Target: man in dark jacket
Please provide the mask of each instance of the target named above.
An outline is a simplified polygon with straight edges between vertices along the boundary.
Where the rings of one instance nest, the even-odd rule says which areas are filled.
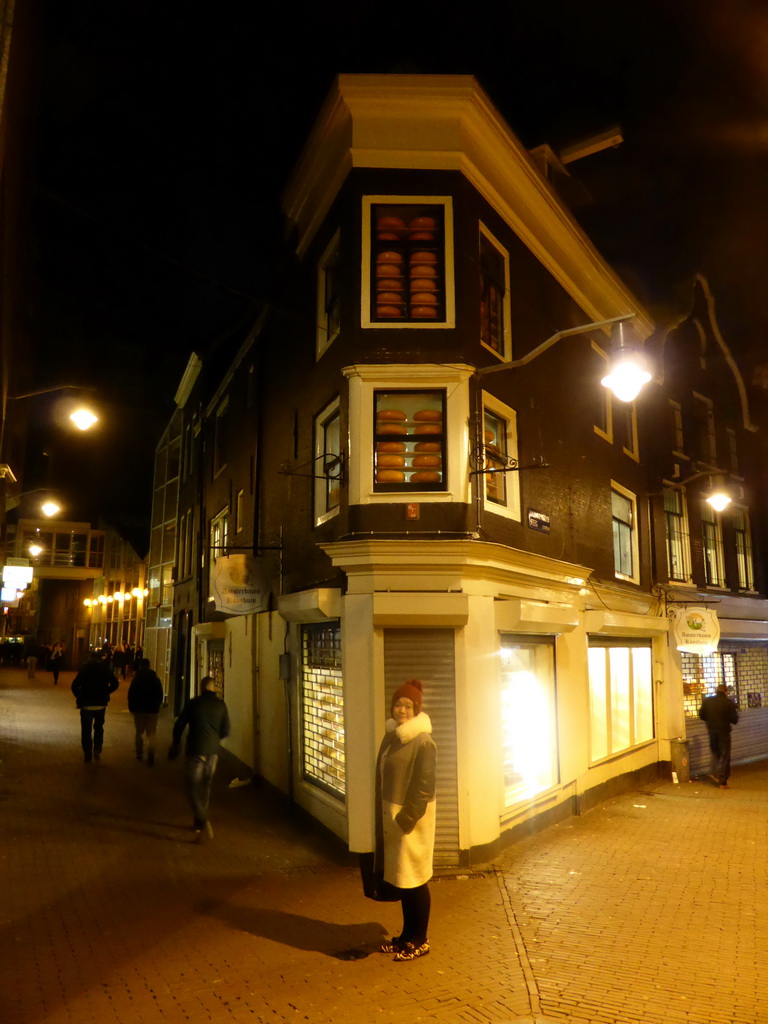
[[[727,696],[727,686],[721,684],[717,686],[715,695],[704,698],[698,716],[707,724],[712,758],[712,774],[717,780],[720,788],[726,788],[730,772],[731,742],[731,725],[738,723],[738,713],[735,703]]]
[[[119,682],[98,654],[94,654],[82,667],[73,680],[71,689],[76,699],[76,706],[80,709],[81,727],[81,739],[85,762],[89,762],[94,758],[100,760],[103,744],[105,714],[111,695],[119,687]]]
[[[151,670],[149,659],[141,659],[137,667],[137,671],[130,684],[128,692],[128,710],[134,715],[136,760],[143,761],[143,737],[146,732],[147,744],[147,766],[153,766],[155,757],[155,741],[158,718],[164,695],[162,684],[155,672]]]
[[[193,828],[197,839],[202,838],[203,830],[209,838],[213,839],[213,830],[207,816],[212,781],[216,768],[221,740],[229,735],[230,725],[227,707],[215,692],[215,681],[210,675],[201,680],[201,694],[187,703],[174,725],[172,746],[169,751],[169,759],[177,757],[183,731],[189,726],[185,750],[185,788],[193,814]]]

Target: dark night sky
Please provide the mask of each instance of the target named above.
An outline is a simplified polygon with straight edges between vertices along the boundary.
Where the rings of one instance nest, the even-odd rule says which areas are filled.
[[[768,260],[765,225],[768,134],[768,8],[750,0],[674,0],[487,3],[450,16],[444,7],[409,5],[401,19],[385,14],[381,4],[266,5],[227,1],[198,10],[176,3],[41,0],[40,116],[34,120],[35,166],[31,237],[35,238],[35,334],[52,378],[94,379],[114,415],[102,438],[103,510],[138,532],[150,506],[152,449],[172,411],[172,397],[190,352],[253,316],[270,287],[271,252],[279,230],[278,195],[332,80],[338,72],[474,73],[525,145],[561,145],[618,123],[626,136],[623,146],[571,166],[596,201],[579,214],[598,246],[652,310],[662,316],[686,299],[686,282],[697,269],[711,277],[729,340],[754,362],[763,356],[762,328],[768,321],[766,290],[757,286]]]

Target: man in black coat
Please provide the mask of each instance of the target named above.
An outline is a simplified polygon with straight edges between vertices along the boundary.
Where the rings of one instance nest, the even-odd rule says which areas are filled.
[[[119,686],[118,680],[97,652],[84,664],[73,680],[71,689],[76,699],[76,705],[80,711],[81,725],[81,739],[85,762],[90,762],[93,758],[100,760],[103,744],[105,714],[111,695]]]
[[[193,829],[198,839],[202,838],[203,830],[209,838],[213,839],[213,830],[207,815],[212,781],[216,768],[221,740],[229,736],[230,724],[226,703],[215,693],[215,682],[212,676],[205,676],[201,681],[201,694],[187,703],[174,725],[172,744],[169,751],[169,758],[174,759],[177,755],[184,729],[189,728],[185,750],[185,788],[193,815]]]
[[[727,696],[727,686],[721,684],[717,686],[715,695],[707,697],[703,700],[698,716],[706,723],[709,734],[710,748],[712,756],[712,774],[717,780],[720,788],[726,788],[730,772],[731,742],[731,725],[738,723],[738,713],[735,703]]]
[[[145,733],[147,740],[147,765],[151,767],[154,763],[155,755],[155,741],[158,718],[164,695],[162,683],[151,667],[148,659],[141,659],[137,666],[137,670],[130,684],[128,692],[128,710],[134,715],[136,760],[143,761],[143,738]]]

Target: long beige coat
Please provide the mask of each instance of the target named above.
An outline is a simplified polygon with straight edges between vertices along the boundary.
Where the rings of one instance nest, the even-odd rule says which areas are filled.
[[[427,882],[432,877],[435,830],[435,773],[436,749],[431,734],[432,728],[430,718],[423,712],[399,725],[392,719],[388,720],[386,736],[382,742],[377,759],[376,784],[377,829],[376,868],[384,871],[384,880],[400,888],[414,888]]]

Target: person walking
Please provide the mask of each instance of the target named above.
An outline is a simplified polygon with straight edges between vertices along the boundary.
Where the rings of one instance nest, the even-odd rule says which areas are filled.
[[[38,645],[30,639],[26,644],[26,656],[27,674],[28,678],[32,679],[36,678],[36,671],[38,659]]]
[[[193,829],[196,839],[200,840],[204,831],[209,839],[213,839],[213,830],[208,817],[208,811],[212,781],[216,769],[221,742],[230,734],[230,721],[226,703],[215,693],[215,682],[212,676],[205,676],[201,681],[201,693],[186,704],[174,725],[172,742],[168,755],[171,760],[177,758],[183,732],[188,728],[185,751],[185,789],[193,814]]]
[[[60,641],[56,641],[52,648],[48,663],[48,669],[52,672],[53,676],[54,685],[57,685],[63,659],[64,651],[64,644]]]
[[[728,788],[728,779],[730,775],[731,741],[731,727],[738,722],[738,711],[734,702],[728,695],[727,685],[719,684],[714,696],[705,697],[699,711],[699,718],[705,722],[708,730],[712,762],[712,775],[718,783],[719,788]]]
[[[393,954],[396,962],[411,961],[430,952],[427,935],[431,904],[428,882],[432,876],[436,813],[435,790],[436,751],[430,718],[422,711],[423,687],[421,680],[411,679],[395,690],[391,703],[391,717],[386,724],[386,733],[379,749],[376,766],[376,848],[373,870],[383,873],[383,880],[398,889],[403,915],[402,933],[381,945],[380,952]]]
[[[136,760],[143,761],[144,736],[146,733],[147,745],[147,765],[151,767],[155,759],[155,741],[158,718],[164,695],[162,683],[151,667],[148,659],[142,659],[128,689],[128,710],[134,715]]]
[[[84,664],[76,675],[70,688],[76,699],[76,706],[80,710],[81,726],[81,740],[85,763],[93,759],[100,760],[103,746],[105,714],[112,693],[119,688],[120,683],[97,652]]]

